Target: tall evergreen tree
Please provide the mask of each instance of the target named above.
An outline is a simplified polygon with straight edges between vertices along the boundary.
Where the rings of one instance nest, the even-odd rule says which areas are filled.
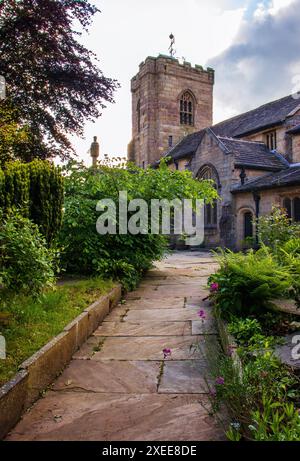
[[[36,158],[50,158],[56,156],[67,159],[74,152],[67,135],[82,135],[84,122],[98,118],[106,104],[113,102],[113,92],[118,86],[116,81],[105,77],[98,67],[97,57],[78,41],[81,33],[74,29],[76,23],[79,29],[87,31],[94,16],[99,10],[87,0],[0,0],[0,74],[6,78],[7,98],[0,103],[2,111],[14,109],[15,122],[26,129],[26,139],[15,137],[14,152],[16,156],[25,160]]]

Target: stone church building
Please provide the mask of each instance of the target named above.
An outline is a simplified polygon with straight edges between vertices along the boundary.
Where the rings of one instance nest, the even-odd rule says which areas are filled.
[[[212,179],[221,198],[213,205],[205,205],[205,245],[209,247],[220,246],[234,248],[242,248],[246,237],[255,237],[254,218],[270,212],[273,205],[283,206],[292,220],[300,222],[300,99],[293,95],[265,104],[255,109],[217,124],[213,125],[213,100],[214,70],[209,68],[205,70],[200,66],[193,67],[187,62],[181,63],[173,57],[160,55],[156,58],[149,57],[140,65],[138,74],[131,81],[132,101],[132,139],[128,149],[128,158],[139,166],[157,165],[162,156],[170,157],[170,167],[178,170],[187,169],[193,172],[194,177],[200,179]]]

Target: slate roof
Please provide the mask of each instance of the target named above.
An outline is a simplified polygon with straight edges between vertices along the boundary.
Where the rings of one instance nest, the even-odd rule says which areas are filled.
[[[300,124],[299,124],[288,130],[287,129],[287,133],[294,134],[299,134],[300,132]]]
[[[261,130],[270,128],[284,122],[287,117],[300,106],[300,100],[295,98],[291,95],[263,105],[255,109],[229,119],[223,122],[218,123],[212,127],[215,133],[220,136],[241,137]]]
[[[300,185],[300,163],[295,166],[292,165],[288,168],[279,172],[267,174],[265,176],[249,181],[243,185],[237,186],[239,187],[235,187],[230,191],[233,193],[250,192],[267,189],[297,185]]]
[[[234,155],[235,159],[235,165],[268,170],[269,171],[278,171],[288,167],[288,164],[281,155],[271,152],[263,142],[254,142],[218,136],[218,138],[228,151]]]
[[[174,146],[173,149],[169,150],[168,153],[174,160],[176,160],[186,156],[193,155],[196,151],[202,139],[205,134],[206,130],[202,130],[189,135],[185,137]]]
[[[288,116],[300,106],[300,99],[294,99],[291,95],[263,105],[255,109],[229,119],[214,125],[211,128],[216,135],[237,138],[281,124]],[[168,154],[175,160],[195,153],[205,133],[205,129],[184,137]]]

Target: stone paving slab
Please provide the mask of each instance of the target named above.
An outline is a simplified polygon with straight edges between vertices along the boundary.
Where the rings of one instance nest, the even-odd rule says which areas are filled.
[[[162,270],[158,271],[158,270],[148,272],[146,277],[144,280],[154,281],[157,280],[174,280],[178,277],[184,278],[189,276],[191,282],[197,278],[200,279],[203,277],[207,277],[217,270],[218,265],[214,265],[208,269],[194,267],[186,269],[172,267],[167,270]]]
[[[81,347],[73,356],[73,359],[83,360],[87,360],[91,358],[96,352],[96,351],[100,349],[100,344],[102,343],[103,339],[103,338],[92,335]]]
[[[127,295],[125,303],[118,306],[107,316],[102,324],[74,356],[70,364],[42,399],[38,401],[9,435],[7,440],[91,440],[120,441],[124,440],[183,441],[221,440],[225,438],[222,430],[210,414],[210,404],[205,380],[209,380],[208,356],[215,353],[217,342],[211,308],[206,298],[209,292],[206,288],[207,276],[216,269],[217,265],[209,254],[199,251],[174,253],[151,270],[138,289]],[[198,314],[200,309],[205,311],[206,318],[203,323]],[[171,349],[171,356],[164,358],[164,348]]]
[[[111,321],[113,322],[105,321],[94,333],[95,336],[140,336],[175,336],[192,335],[192,326],[191,321],[186,321],[182,322],[178,321],[140,321],[132,322],[124,321],[126,322]]]
[[[95,362],[90,360],[73,360],[55,383],[52,389],[58,391],[67,391],[107,393],[142,393],[144,394],[157,392],[158,377],[161,365],[160,361],[99,361]]]
[[[198,320],[192,321],[192,335],[202,335],[213,334],[217,334],[217,329],[215,323],[213,319],[206,319],[204,322],[200,320]]]
[[[124,311],[124,316],[126,312],[126,315],[123,321],[151,321],[178,321],[199,320],[199,315],[198,315],[200,308],[188,307],[190,308],[178,309],[163,309],[157,310],[151,309],[137,310],[129,310],[128,312]],[[207,315],[211,315],[208,312]]]
[[[185,303],[185,297],[179,298],[162,298],[157,300],[149,299],[129,300],[121,307],[128,309],[160,309],[165,308],[163,309],[183,308]]]
[[[165,297],[166,290],[166,286],[151,286],[147,287],[138,288],[137,290],[133,291],[127,295],[127,299],[131,300],[132,299],[148,299],[146,298],[155,299],[159,299]],[[182,297],[186,296],[187,292],[190,296],[198,296],[200,291],[204,295],[208,292],[204,288],[204,286],[201,288],[199,284],[187,284],[185,285],[175,285],[170,288],[172,297],[175,298]]]
[[[154,287],[162,286],[166,287],[173,286],[182,286],[186,285],[199,287],[203,287],[207,286],[207,282],[208,278],[207,276],[196,277],[193,279],[190,277],[183,276],[181,277],[167,277],[155,279],[153,278],[144,279],[142,283],[140,283],[139,288]]]
[[[31,412],[27,414],[7,440],[78,441],[150,441],[163,440],[167,441],[220,440],[225,438],[212,417],[208,415],[209,402],[206,396],[201,395],[164,395],[156,394],[140,395],[108,394],[49,392],[47,396],[39,401]]]
[[[207,393],[208,389],[206,382],[208,372],[206,360],[200,360],[169,361],[164,364],[163,374],[158,389],[158,393],[168,393],[193,394],[191,393],[199,394],[200,392]]]
[[[178,360],[195,359],[201,357],[202,354],[200,349],[201,345],[200,336],[192,336],[158,337],[153,336],[153,337],[111,337],[106,338],[100,351],[93,354],[90,360],[100,360],[104,359],[109,360],[163,360],[163,348],[171,348],[172,354],[169,360]]]

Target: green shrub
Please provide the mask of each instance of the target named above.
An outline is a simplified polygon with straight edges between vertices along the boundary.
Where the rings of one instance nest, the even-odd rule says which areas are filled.
[[[281,266],[271,252],[266,246],[255,252],[251,249],[246,255],[242,253],[234,253],[230,251],[224,251],[218,258],[220,265],[220,270],[209,278],[209,284],[214,283],[218,283],[218,289],[215,293],[214,296],[223,318],[229,318],[232,316],[246,317],[250,315],[264,313],[270,305],[270,301],[277,298],[286,297],[290,294],[293,278],[288,267]]]
[[[300,419],[299,412],[292,403],[288,403],[279,401],[275,401],[268,397],[264,396],[262,400],[262,408],[253,412],[252,415],[253,423],[249,426],[255,441],[300,441]]]
[[[258,218],[258,234],[260,243],[269,246],[275,254],[281,248],[284,243],[291,239],[295,238],[300,238],[300,228],[299,224],[293,224],[286,214],[286,210],[275,206],[273,206],[270,214],[262,216]]]
[[[0,205],[5,215],[14,209],[18,209],[21,214],[36,223],[49,244],[53,242],[61,226],[64,191],[63,184],[63,178],[60,169],[47,161],[36,160],[29,163],[22,163],[18,161],[6,163],[4,170],[0,170]]]
[[[0,283],[4,289],[12,291],[18,291],[35,296],[39,294],[44,287],[50,286],[55,282],[54,270],[56,258],[54,251],[47,248],[45,240],[41,235],[37,226],[28,219],[16,214],[11,214],[0,224]]]
[[[228,326],[228,332],[234,336],[238,344],[248,344],[253,337],[262,333],[262,329],[260,324],[257,319],[252,319],[248,318],[244,319],[240,319],[235,316],[231,321]]]
[[[64,195],[63,177],[59,168],[48,162],[44,161],[34,160],[28,164],[30,185],[30,209],[29,218],[39,226],[41,232],[49,243],[53,242],[57,235],[60,229],[62,221],[62,215]]]
[[[299,415],[297,411],[297,401],[299,397],[299,381],[292,371],[281,364],[277,358],[270,352],[268,344],[266,349],[262,349],[259,355],[249,354],[247,347],[241,347],[239,351],[242,365],[242,369],[232,357],[221,353],[214,357],[214,362],[211,366],[213,376],[216,380],[216,392],[211,392],[214,410],[218,410],[221,404],[225,404],[232,422],[226,434],[230,441],[238,441],[242,438],[258,440],[295,440],[299,439]],[[297,413],[298,418],[294,418]]]
[[[149,204],[151,199],[197,198],[205,198],[212,201],[216,196],[216,192],[209,181],[195,181],[190,172],[171,171],[164,162],[159,169],[155,170],[151,168],[143,169],[130,165],[126,168],[101,166],[97,169],[88,169],[81,164],[71,163],[67,169],[65,183],[66,190],[65,209],[62,228],[59,238],[59,243],[62,248],[62,258],[63,266],[68,273],[97,274],[116,278],[123,281],[127,287],[133,287],[139,279],[144,271],[151,267],[152,262],[161,258],[166,250],[167,240],[165,236],[147,233],[135,235],[130,234],[98,235],[96,228],[96,223],[100,213],[96,211],[96,205],[100,199],[112,199],[117,206],[117,217],[118,211],[119,191],[127,191],[129,201],[136,198],[143,199]],[[119,225],[117,220],[117,230]]]

